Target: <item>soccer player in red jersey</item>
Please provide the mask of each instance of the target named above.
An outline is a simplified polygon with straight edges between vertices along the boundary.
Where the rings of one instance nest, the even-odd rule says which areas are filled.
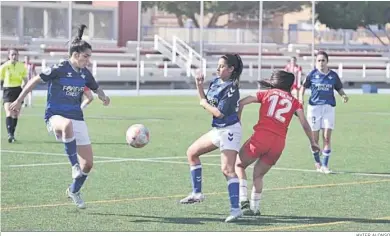
[[[302,105],[298,100],[291,95],[291,91],[295,78],[294,74],[280,70],[272,74],[271,78],[260,81],[260,85],[269,89],[264,91],[260,91],[253,95],[247,96],[239,101],[239,109],[238,113],[240,118],[242,113],[243,107],[251,103],[261,103],[259,114],[259,121],[254,127],[254,133],[245,143],[241,148],[239,153],[239,157],[236,162],[236,172],[240,180],[240,202],[243,215],[260,215],[259,205],[263,186],[263,177],[279,159],[284,149],[287,130],[293,115],[297,115],[304,130],[310,142],[313,151],[319,151],[320,149],[318,145],[313,138],[310,126],[305,117]],[[247,193],[247,180],[245,169],[255,161],[253,176],[253,187],[251,197],[251,201],[248,200]]]
[[[294,55],[292,58],[291,56],[290,62],[285,66],[284,70],[288,72],[293,73],[295,77],[295,80],[292,87],[291,91],[292,95],[296,98],[298,98],[298,92],[301,86],[302,68],[302,67],[297,64],[297,59]]]

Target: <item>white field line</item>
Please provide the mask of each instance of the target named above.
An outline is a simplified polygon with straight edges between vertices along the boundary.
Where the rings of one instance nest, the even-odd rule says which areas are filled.
[[[188,163],[183,161],[169,161],[175,159],[183,159],[187,156],[176,156],[156,157],[134,158],[109,157],[107,156],[93,156],[95,158],[104,160],[98,161],[94,161],[94,163],[105,163],[126,162],[130,161],[147,162],[161,163],[176,164],[183,164],[188,165]],[[13,168],[26,167],[52,166],[61,165],[68,165],[70,162],[56,162],[54,163],[45,163],[27,164],[9,165],[7,166]],[[31,155],[38,155],[61,156],[65,156],[65,154],[56,153],[38,152],[23,151],[9,150],[0,150],[1,152],[8,153],[15,153]],[[337,174],[347,174],[363,176],[389,177],[390,177],[390,173],[388,174],[363,173],[351,173],[340,171],[333,173]],[[316,170],[306,169],[289,168],[277,167],[273,167],[273,169],[283,171],[308,172],[317,172]],[[202,162],[202,165],[209,166],[220,166],[220,164],[214,163],[208,163]],[[217,154],[211,154],[207,155],[203,155],[203,157],[215,157],[220,156]]]

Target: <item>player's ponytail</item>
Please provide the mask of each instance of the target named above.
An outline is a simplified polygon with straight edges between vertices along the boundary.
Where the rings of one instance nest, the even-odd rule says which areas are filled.
[[[73,41],[73,43],[76,43],[82,40],[82,38],[84,31],[87,27],[85,24],[81,24],[83,25],[80,25],[79,29],[78,27],[77,35]]]
[[[273,73],[269,79],[264,79],[258,82],[264,88],[274,88],[289,92],[291,91],[291,88],[294,82],[295,78],[294,74],[287,72],[283,70],[278,70],[274,72]]]
[[[72,56],[73,52],[77,52],[78,53],[83,52],[88,49],[92,50],[92,48],[90,44],[84,40],[82,40],[82,38],[84,31],[87,27],[86,25],[82,24],[78,29],[76,37],[74,39],[71,44],[69,52],[69,55]]]
[[[230,67],[234,67],[234,69],[230,77],[230,78],[233,82],[235,86],[239,86],[240,77],[243,70],[243,63],[240,56],[237,54],[227,54],[221,57],[226,60],[228,66]]]

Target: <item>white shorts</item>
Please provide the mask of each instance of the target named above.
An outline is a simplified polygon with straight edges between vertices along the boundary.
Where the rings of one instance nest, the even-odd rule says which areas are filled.
[[[332,129],[333,131],[335,124],[335,107],[333,107],[327,104],[323,105],[318,105],[314,106],[308,105],[307,114],[307,118],[313,132],[314,131],[318,131],[321,129]]]
[[[217,128],[215,127],[211,130],[208,133],[214,145],[220,148],[220,151],[227,150],[234,150],[238,152],[240,150],[240,146],[242,134],[242,130],[241,125],[238,121],[238,123],[234,124],[233,125],[221,128]]]
[[[90,137],[89,139],[88,129],[85,121],[75,120],[71,119],[73,127],[73,130],[77,145],[87,145],[91,144]],[[62,137],[58,137],[53,130],[52,125],[51,127],[50,120],[55,116],[53,116],[46,122],[47,128],[49,133],[53,133],[55,136],[57,141],[61,141],[63,140]]]

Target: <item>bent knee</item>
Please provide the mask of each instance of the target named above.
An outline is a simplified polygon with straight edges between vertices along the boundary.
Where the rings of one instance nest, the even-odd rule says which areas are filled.
[[[199,156],[197,148],[196,148],[192,146],[190,146],[187,150],[186,154],[188,159],[191,160],[198,157]]]
[[[235,166],[222,165],[221,168],[221,170],[224,176],[229,177],[236,177],[235,168]]]
[[[84,173],[88,173],[92,170],[93,166],[93,161],[88,161],[90,162],[85,162],[81,168]]]

